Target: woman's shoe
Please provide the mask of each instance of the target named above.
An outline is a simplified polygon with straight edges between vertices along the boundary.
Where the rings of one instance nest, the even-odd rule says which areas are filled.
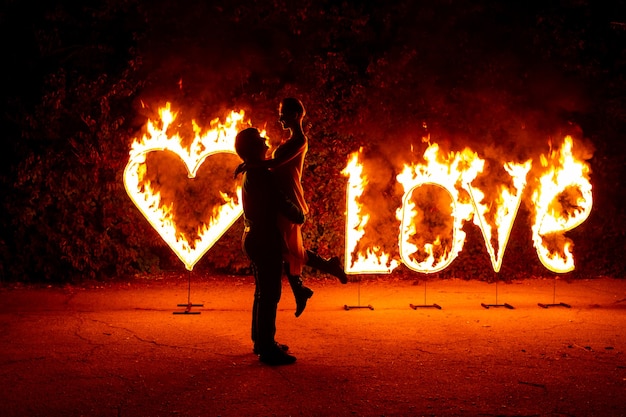
[[[300,276],[287,274],[288,280],[295,298],[296,304],[296,309],[295,316],[299,317],[305,309],[308,299],[312,297],[313,291],[309,288],[303,285],[303,282]]]
[[[296,306],[295,317],[299,317],[305,309],[308,299],[312,297],[314,291],[309,288],[302,285],[301,287],[297,289],[294,293],[296,301]]]
[[[348,280],[347,276],[344,270],[338,257],[335,256],[329,259],[323,258],[316,253],[310,250],[307,250],[306,253],[307,254],[306,258],[307,260],[305,264],[313,268],[332,275],[338,278],[342,284],[346,284]]]

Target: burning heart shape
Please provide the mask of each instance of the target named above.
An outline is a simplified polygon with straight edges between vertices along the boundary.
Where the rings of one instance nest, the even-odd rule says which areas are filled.
[[[178,115],[171,112],[169,102],[166,107],[159,109],[162,128],[157,128],[150,119],[147,124],[147,133],[139,140],[135,140],[131,147],[130,157],[125,169],[123,179],[126,190],[132,201],[162,238],[190,271],[202,257],[232,225],[243,212],[241,204],[241,188],[232,181],[234,143],[237,132],[248,126],[242,123],[244,111],[231,113],[223,125],[217,120],[212,121],[210,130],[201,135],[194,121],[195,138],[187,148],[178,134],[168,135],[168,128]],[[203,165],[208,158],[216,163]],[[181,160],[185,169],[180,165]]]

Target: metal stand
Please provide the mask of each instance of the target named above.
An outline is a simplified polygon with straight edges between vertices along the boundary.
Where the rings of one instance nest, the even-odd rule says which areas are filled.
[[[496,280],[496,295],[495,304],[489,304],[481,303],[482,308],[488,309],[492,307],[504,307],[508,309],[513,309],[515,308],[511,305],[507,303],[502,304],[498,304],[498,280]]]
[[[374,311],[374,307],[371,305],[361,305],[360,302],[360,285],[361,279],[359,278],[357,282],[358,298],[358,304],[355,306],[344,305],[344,309],[347,311],[353,309],[358,309],[367,308]]]
[[[442,309],[442,307],[437,304],[434,304],[430,305],[426,304],[426,280],[424,283],[424,303],[423,305],[419,305],[409,304],[410,308],[414,309],[412,310],[416,310],[419,308],[431,308]]]
[[[178,307],[186,307],[184,311],[176,311],[172,313],[176,315],[178,314],[191,315],[198,315],[202,313],[198,311],[191,311],[192,307],[202,307],[205,305],[201,304],[193,304],[190,299],[191,277],[191,271],[188,271],[188,297],[187,304],[177,304]]]
[[[539,306],[545,309],[546,309],[550,307],[560,307],[571,308],[571,305],[561,302],[562,303],[557,303],[555,302],[556,296],[556,278],[554,278],[553,285],[553,302],[550,304],[538,303],[538,307]]]

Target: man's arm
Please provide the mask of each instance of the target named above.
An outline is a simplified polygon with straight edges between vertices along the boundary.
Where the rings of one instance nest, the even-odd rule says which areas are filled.
[[[272,197],[277,206],[277,210],[289,220],[293,223],[298,224],[303,224],[305,221],[305,216],[300,208],[293,202],[282,192],[276,183],[273,173],[268,172],[269,176],[270,187],[269,188],[273,194]]]

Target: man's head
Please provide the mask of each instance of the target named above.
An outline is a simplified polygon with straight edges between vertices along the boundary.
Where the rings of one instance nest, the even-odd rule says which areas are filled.
[[[298,125],[302,122],[302,120],[306,113],[305,109],[301,101],[295,98],[284,98],[279,107],[279,121],[284,129],[292,128],[293,126]]]
[[[268,149],[265,138],[262,137],[256,128],[247,128],[237,134],[235,141],[235,151],[244,162],[251,162],[264,160],[266,157],[266,153]]]

